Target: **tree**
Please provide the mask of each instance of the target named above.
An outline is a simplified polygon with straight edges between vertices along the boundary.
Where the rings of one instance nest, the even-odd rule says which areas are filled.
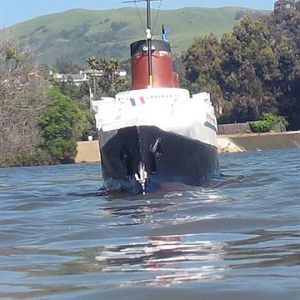
[[[38,120],[40,112],[44,109],[46,100],[45,94],[48,84],[43,78],[39,76],[37,68],[32,64],[33,50],[22,43],[8,31],[3,31],[0,36],[0,154],[0,166],[22,165],[36,163],[40,159],[36,153],[36,148],[39,142],[39,135]]]
[[[278,62],[279,75],[276,79],[276,84],[278,88],[276,97],[278,102],[278,108],[280,113],[288,118],[290,124],[289,129],[300,129],[300,46],[300,1],[296,0],[280,0],[275,2],[273,13],[267,21],[272,34],[272,44],[274,45]]]
[[[50,89],[48,96],[49,98],[49,105],[41,117],[39,123],[43,140],[40,147],[49,153],[52,159],[51,163],[69,163],[73,162],[76,154],[76,148],[77,144],[76,142],[81,136],[83,124],[82,125],[83,115],[76,102],[60,92],[58,88],[54,87]]]
[[[211,93],[212,97],[212,102],[215,108],[216,112],[221,114],[224,100],[218,81],[220,79],[220,75],[221,51],[220,44],[217,39],[213,34],[209,34],[211,35],[196,39],[193,44],[188,50],[186,54],[183,57],[183,61],[185,65],[186,73],[186,78],[191,84],[187,86],[192,92],[206,91]]]
[[[227,113],[231,122],[235,121],[242,122],[257,119],[262,112],[276,112],[276,103],[271,96],[272,92],[266,82],[272,82],[276,63],[273,51],[269,46],[270,33],[267,27],[262,21],[248,17],[244,17],[238,25],[234,27],[233,33],[224,35],[221,42],[221,46],[223,51],[223,59],[221,65],[223,77],[223,81],[221,87],[226,100],[231,104]]]
[[[96,127],[94,115],[91,111],[90,106],[89,89],[89,85],[87,82],[83,82],[80,86],[77,86],[73,80],[62,81],[64,82],[58,81],[53,81],[53,85],[59,89],[61,93],[68,97],[77,104],[79,108],[82,113],[82,135],[80,139],[87,140],[88,135],[97,136],[97,132]]]
[[[95,87],[98,92],[97,94],[108,96],[113,96],[117,93],[128,88],[129,82],[127,78],[123,78],[119,76],[120,67],[120,63],[117,59],[113,58],[105,59],[101,59],[93,57],[87,58],[87,62],[92,69],[99,71],[101,76],[94,82],[96,86]]]

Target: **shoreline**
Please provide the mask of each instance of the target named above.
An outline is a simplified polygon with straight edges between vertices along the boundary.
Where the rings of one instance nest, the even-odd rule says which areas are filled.
[[[243,152],[252,151],[261,151],[266,150],[277,149],[300,148],[300,130],[298,131],[281,132],[253,133],[248,133],[224,135],[218,135],[218,154],[225,153]],[[77,142],[77,150],[78,152],[75,159],[75,163],[85,163],[100,162],[99,145],[97,139],[92,141],[83,141]]]

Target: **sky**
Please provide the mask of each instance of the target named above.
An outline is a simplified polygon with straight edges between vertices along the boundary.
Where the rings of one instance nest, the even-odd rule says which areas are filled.
[[[111,9],[129,6],[134,6],[134,4],[126,4],[122,3],[122,0],[0,0],[0,28],[4,28],[33,18],[39,16],[76,8],[93,9],[97,9],[101,10],[106,9]],[[163,0],[161,4],[161,9],[174,9],[184,7],[212,7],[235,6],[246,7],[256,9],[261,9],[272,10],[275,0],[217,0],[211,1],[201,0]],[[160,2],[159,0],[152,3],[153,8],[157,8]]]

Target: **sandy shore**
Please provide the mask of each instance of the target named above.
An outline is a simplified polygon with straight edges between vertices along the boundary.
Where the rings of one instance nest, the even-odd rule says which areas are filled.
[[[271,149],[277,149],[300,148],[300,131],[292,131],[294,132],[276,133],[266,133],[258,134],[250,133],[244,134],[222,135],[218,136],[218,149],[219,153],[243,152],[248,151],[259,151]],[[77,142],[77,150],[78,152],[75,161],[76,163],[91,162],[96,162],[100,161],[99,148],[98,141],[87,141],[83,142]]]

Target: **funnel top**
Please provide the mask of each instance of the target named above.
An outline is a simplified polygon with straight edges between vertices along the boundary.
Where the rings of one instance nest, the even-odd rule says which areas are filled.
[[[152,47],[152,49],[156,51],[165,51],[171,53],[171,48],[169,42],[162,40],[153,40],[151,41]],[[133,56],[138,53],[140,53],[146,50],[147,50],[147,41],[145,40],[141,40],[134,42],[130,45],[131,51],[131,56]]]

